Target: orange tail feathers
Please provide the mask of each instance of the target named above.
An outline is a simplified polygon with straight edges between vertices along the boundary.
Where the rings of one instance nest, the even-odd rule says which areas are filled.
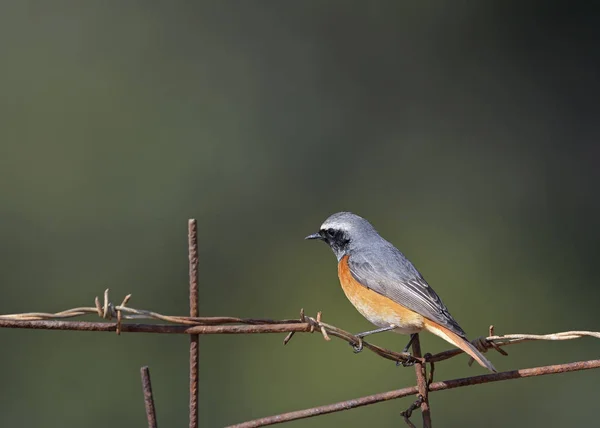
[[[427,319],[424,319],[424,323],[425,329],[447,341],[462,350],[469,355],[482,366],[493,372],[497,371],[490,361],[488,360],[478,351],[476,347],[466,340],[455,333],[444,327]]]

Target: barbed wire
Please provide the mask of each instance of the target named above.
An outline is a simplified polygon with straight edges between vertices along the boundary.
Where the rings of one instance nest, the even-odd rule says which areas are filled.
[[[278,320],[259,318],[170,316],[147,310],[136,309],[128,306],[132,294],[126,295],[120,305],[114,305],[109,299],[109,289],[105,289],[102,303],[97,296],[94,301],[94,307],[78,307],[54,313],[34,312],[0,315],[0,327],[100,331],[161,333],[194,335],[211,334],[288,333],[283,342],[287,344],[296,332],[319,332],[327,342],[332,336],[348,342],[356,349],[367,349],[384,358],[406,366],[415,365],[417,386],[319,407],[277,415],[246,422],[234,426],[240,428],[264,426],[348,409],[417,393],[420,398],[402,414],[406,424],[414,426],[409,419],[413,410],[420,406],[425,426],[430,426],[427,392],[487,382],[600,367],[599,360],[499,373],[449,381],[433,383],[434,363],[448,359],[463,353],[462,349],[451,349],[433,355],[429,354],[421,355],[419,341],[413,341],[413,354],[393,351],[367,342],[351,333],[322,321],[322,313],[318,312],[315,318],[305,315],[303,308],[299,318]],[[560,341],[589,337],[600,338],[600,332],[586,331],[570,331],[547,334],[518,334],[498,335],[494,334],[494,326],[490,326],[488,336],[477,338],[471,342],[483,353],[492,348],[503,355],[509,355],[500,347],[530,341]],[[117,322],[62,321],[61,320],[95,314],[108,321],[116,318]],[[124,320],[154,320],[167,322],[169,324],[135,324],[123,323]],[[148,416],[149,424],[154,417],[150,411]],[[426,369],[426,364],[430,365],[429,378]],[[190,411],[191,422],[196,411]],[[469,364],[474,362],[470,357]]]
[[[78,307],[54,313],[34,312],[0,315],[0,327],[53,328],[77,330],[80,323],[49,324],[19,323],[23,321],[51,321],[78,317],[91,314],[95,314],[106,320],[117,319],[116,326],[99,323],[81,324],[81,329],[93,330],[116,331],[118,335],[122,330],[165,333],[202,334],[280,333],[290,331],[283,344],[288,344],[295,332],[320,332],[324,339],[329,341],[331,336],[339,338],[360,349],[365,348],[388,360],[406,364],[439,362],[463,353],[460,349],[452,349],[432,355],[428,354],[424,357],[394,351],[372,344],[353,334],[323,321],[321,311],[314,317],[306,316],[302,308],[299,318],[278,320],[259,318],[243,318],[226,316],[210,317],[193,317],[164,315],[153,311],[132,308],[127,306],[132,294],[127,294],[120,305],[114,305],[109,298],[109,289],[105,289],[102,305],[98,297],[94,299],[95,307]],[[494,335],[494,326],[490,326],[488,336],[477,338],[471,342],[482,352],[493,349],[505,356],[509,354],[500,347],[529,341],[540,340],[548,341],[569,340],[585,337],[600,338],[600,332],[586,331],[568,331],[541,335],[533,334],[518,334]],[[172,328],[159,324],[137,324],[124,327],[123,320],[157,320],[172,324]],[[469,364],[473,362],[471,357]]]
[[[198,314],[198,249],[196,220],[190,219],[188,223],[188,243],[190,316],[170,316],[147,310],[134,309],[127,305],[132,295],[125,296],[120,306],[110,303],[108,288],[104,293],[103,305],[96,296],[93,307],[78,307],[55,313],[34,312],[0,315],[0,328],[12,328],[84,331],[131,332],[173,334],[186,334],[190,336],[190,389],[189,428],[198,428],[198,335],[211,334],[288,333],[283,342],[287,344],[296,332],[318,332],[328,341],[331,335],[347,342],[357,349],[367,349],[382,357],[400,364],[414,365],[418,385],[323,406],[271,416],[238,424],[231,427],[241,428],[258,427],[335,412],[415,394],[419,398],[402,415],[407,425],[414,426],[409,419],[413,411],[420,407],[425,428],[431,428],[431,419],[429,411],[428,393],[453,388],[512,379],[596,368],[600,368],[600,359],[496,373],[433,383],[435,363],[451,358],[462,353],[461,349],[451,349],[434,355],[428,354],[421,356],[418,334],[413,341],[413,354],[396,352],[371,344],[352,334],[322,321],[322,313],[318,312],[316,317],[306,316],[301,309],[299,318],[278,320],[260,318],[216,317],[204,317],[192,316]],[[478,337],[471,342],[483,353],[492,348],[504,355],[508,355],[503,346],[535,340],[568,340],[581,338],[586,336],[600,338],[600,332],[584,331],[569,331],[542,335],[528,334],[494,335],[494,327],[490,325],[488,337]],[[156,427],[156,417],[148,367],[142,367],[142,380],[148,424],[150,428]],[[96,313],[104,322],[70,321],[63,320]],[[163,321],[168,324],[138,324],[122,322],[126,320],[144,320]],[[427,365],[430,369],[427,375]]]

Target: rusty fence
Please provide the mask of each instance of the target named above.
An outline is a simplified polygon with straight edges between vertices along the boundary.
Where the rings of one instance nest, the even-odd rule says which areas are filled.
[[[322,321],[320,312],[314,317],[307,316],[302,309],[299,318],[282,320],[237,318],[233,317],[200,317],[198,310],[198,249],[196,220],[188,220],[189,296],[190,316],[169,316],[150,311],[135,309],[127,306],[131,296],[126,296],[120,305],[113,305],[109,298],[109,290],[105,290],[103,302],[96,298],[94,307],[79,307],[56,313],[27,313],[0,315],[0,328],[12,328],[91,331],[178,334],[185,334],[190,336],[189,428],[198,428],[199,336],[205,334],[233,334],[288,333],[283,343],[287,344],[295,333],[320,333],[325,340],[331,340],[332,335],[361,349],[367,349],[382,357],[405,366],[414,366],[417,385],[331,404],[271,416],[232,425],[226,428],[248,428],[265,426],[342,411],[408,396],[416,396],[416,401],[400,414],[409,427],[415,426],[410,419],[413,412],[420,408],[424,428],[432,427],[428,393],[491,382],[600,368],[600,359],[523,369],[435,382],[433,381],[435,364],[461,354],[461,349],[451,349],[434,355],[428,354],[422,355],[418,334],[412,344],[412,354],[392,351],[369,343],[348,332]],[[523,334],[495,335],[491,325],[488,335],[472,342],[482,352],[492,349],[507,356],[504,346],[535,340],[566,340],[588,337],[600,338],[600,332],[584,331],[572,331],[543,335]],[[157,428],[157,419],[148,367],[141,367],[141,376],[148,427]],[[105,320],[101,322],[65,321],[65,319],[90,314],[97,314]],[[164,324],[147,324],[123,322],[129,320],[151,320],[164,320]]]

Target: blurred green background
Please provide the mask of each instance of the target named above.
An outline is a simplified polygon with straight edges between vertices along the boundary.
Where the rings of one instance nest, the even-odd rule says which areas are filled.
[[[501,333],[545,333],[575,329],[599,330],[598,239],[600,232],[598,116],[598,49],[594,39],[595,5],[563,7],[552,2],[503,2],[199,1],[193,2],[95,1],[8,1],[0,3],[0,285],[0,313],[55,311],[91,304],[109,286],[115,303],[132,292],[131,306],[172,314],[187,314],[187,218],[199,219],[201,315],[294,318],[303,306],[310,315],[322,309],[325,321],[356,333],[371,327],[346,300],[338,284],[334,257],[325,245],[302,241],[332,212],[349,209],[367,218],[415,263],[471,337],[485,334],[490,323]],[[180,336],[5,330],[0,330],[0,427],[121,427],[146,426],[138,368],[150,365],[160,426],[187,426],[188,340]],[[284,348],[281,335],[201,337],[200,426],[217,427],[254,418],[413,385],[415,373],[366,352],[355,356],[345,342],[300,334]],[[433,424],[447,427],[482,426],[589,426],[596,417],[600,371],[590,371],[452,390],[431,395]],[[504,370],[598,358],[600,343],[590,338],[575,341],[529,343],[508,348],[510,357],[487,353],[498,369]],[[397,426],[412,397],[290,424],[294,427]],[[437,380],[484,373],[462,356],[436,366]],[[406,337],[382,333],[373,342],[399,351]],[[426,353],[449,348],[442,340],[426,334],[422,339]]]

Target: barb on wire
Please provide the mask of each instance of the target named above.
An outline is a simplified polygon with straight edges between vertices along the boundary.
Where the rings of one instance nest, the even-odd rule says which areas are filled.
[[[536,341],[540,340],[547,341],[571,340],[586,337],[600,338],[600,332],[586,331],[568,331],[543,335],[526,334],[491,335],[484,338],[478,338],[472,342],[480,351],[485,352],[489,349],[494,349],[505,356],[509,354],[499,347],[516,344],[528,341]],[[463,353],[461,349],[456,348],[438,353],[428,358],[427,362],[439,362]]]
[[[415,357],[408,353],[399,353],[371,344],[356,336],[346,331],[321,321],[320,312],[316,319],[311,317],[304,316],[304,320],[311,326],[311,332],[318,328],[325,340],[330,340],[330,335],[344,340],[352,345],[362,344],[363,347],[386,359],[396,362],[402,362],[412,364],[419,361],[425,361],[421,358]],[[289,336],[284,339],[284,343],[289,343],[290,338]]]
[[[412,364],[422,360],[431,363],[442,361],[463,353],[461,349],[452,349],[424,358],[414,357],[407,353],[396,352],[369,343],[344,330],[322,321],[318,313],[316,318],[306,316],[301,309],[300,318],[277,320],[260,318],[216,317],[198,317],[170,316],[151,311],[137,309],[126,306],[132,296],[128,294],[120,305],[113,305],[109,299],[109,289],[104,291],[104,305],[96,298],[94,307],[79,307],[55,313],[32,312],[16,314],[0,315],[0,327],[17,328],[31,328],[72,330],[131,332],[196,334],[235,334],[258,333],[289,333],[283,343],[288,344],[295,332],[310,332],[319,331],[327,341],[332,335],[353,345],[362,344],[366,348],[384,358],[396,362],[404,362]],[[523,334],[495,335],[491,325],[489,337],[475,339],[473,343],[482,353],[493,348],[504,355],[508,354],[499,347],[533,340],[568,340],[589,337],[600,338],[600,332],[584,331],[570,331],[543,335]],[[95,313],[107,321],[117,317],[117,323],[66,322],[57,320],[87,315]],[[156,320],[168,322],[174,325],[146,324],[126,324],[121,320]]]
[[[79,307],[55,313],[32,312],[16,314],[0,315],[0,328],[19,328],[88,331],[133,332],[177,334],[190,334],[190,428],[198,428],[198,334],[213,334],[288,333],[284,340],[284,345],[290,341],[296,332],[319,332],[327,342],[333,336],[345,341],[357,348],[366,348],[383,358],[415,367],[418,385],[342,402],[259,419],[232,426],[239,428],[258,427],[335,412],[415,394],[419,398],[406,410],[400,413],[408,426],[415,427],[410,418],[413,411],[420,407],[425,428],[431,427],[428,393],[448,389],[489,382],[596,368],[600,368],[600,360],[596,360],[504,372],[433,383],[434,363],[463,353],[461,349],[453,349],[433,355],[427,354],[422,358],[418,334],[413,342],[413,354],[396,352],[371,344],[352,334],[322,321],[322,313],[318,312],[315,318],[306,316],[302,308],[299,319],[280,320],[227,317],[200,317],[198,313],[198,254],[196,221],[192,219],[188,223],[189,288],[190,316],[170,316],[151,311],[127,307],[132,295],[126,295],[120,305],[113,305],[109,298],[109,290],[105,289],[103,305],[96,296],[93,307]],[[494,327],[490,325],[488,337],[480,337],[472,342],[482,352],[493,349],[502,354],[507,355],[502,346],[533,340],[569,340],[588,336],[600,338],[600,332],[572,331],[542,335],[523,334],[495,335]],[[141,372],[149,428],[156,427],[156,417],[148,367],[142,367]],[[63,320],[96,313],[105,322],[67,321]],[[126,320],[146,320],[163,321],[169,324],[133,324],[122,322]],[[430,366],[429,378],[426,371],[428,362]],[[116,323],[106,322],[116,318]]]
[[[273,320],[269,319],[255,319],[231,317],[195,317],[169,316],[150,311],[136,309],[126,306],[132,295],[127,295],[121,305],[116,306],[111,303],[109,297],[109,289],[104,291],[104,302],[102,306],[97,296],[95,300],[95,307],[79,307],[56,313],[33,312],[18,314],[0,315],[0,327],[44,328],[68,330],[83,330],[127,332],[147,332],[197,334],[226,334],[271,333],[290,332],[283,343],[288,343],[294,332],[310,332],[319,331],[325,340],[330,340],[330,335],[346,341],[351,344],[362,342],[364,347],[384,358],[397,362],[399,361],[413,363],[419,360],[406,353],[399,353],[368,343],[346,331],[321,321],[322,313],[318,312],[316,318],[306,316],[301,309],[300,319]],[[62,322],[53,320],[82,316],[88,314],[96,314],[107,320],[117,317],[117,324],[99,323],[74,323]],[[124,324],[120,320],[140,320],[142,319],[159,320],[181,325],[173,325],[170,329],[168,325],[132,324]],[[239,324],[229,326],[224,324]]]

